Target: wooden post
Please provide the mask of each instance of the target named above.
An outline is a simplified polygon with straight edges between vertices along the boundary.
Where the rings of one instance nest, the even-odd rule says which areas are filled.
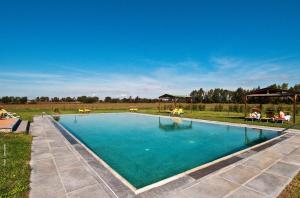
[[[296,110],[297,98],[297,94],[295,94],[293,100],[293,124],[297,123],[296,122]]]
[[[260,107],[259,107],[261,112],[260,112],[262,115],[262,104],[260,100]]]
[[[245,96],[245,102],[244,100],[245,104],[244,106],[245,110],[244,108],[245,116],[246,118],[247,114],[247,96]]]
[[[174,110],[176,107],[176,98],[174,98]]]
[[[160,102],[161,104],[161,99],[159,97],[159,114],[160,112],[161,106]]]

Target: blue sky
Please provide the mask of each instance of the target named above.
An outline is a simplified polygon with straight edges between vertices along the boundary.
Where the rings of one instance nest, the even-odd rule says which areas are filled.
[[[249,88],[277,83],[287,82],[291,85],[299,83],[300,69],[300,1],[294,0],[278,1],[248,0],[244,1],[222,0],[192,1],[150,0],[70,1],[72,0],[28,1],[0,0],[0,79],[1,87],[0,96],[10,95],[35,97],[39,95],[56,96],[71,96],[88,95],[121,97],[136,96],[153,98],[165,92],[180,94],[187,94],[194,89],[202,87],[206,89],[218,87],[232,89],[240,87]]]

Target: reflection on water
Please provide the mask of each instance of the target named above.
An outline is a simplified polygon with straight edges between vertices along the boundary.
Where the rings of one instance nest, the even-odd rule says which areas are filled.
[[[181,118],[177,118],[177,117],[172,119],[172,123],[162,123],[160,116],[159,119],[159,128],[164,130],[165,131],[173,131],[192,129],[192,124],[193,124],[191,120],[187,125],[186,123],[188,122],[183,122]]]
[[[250,146],[258,144],[263,142],[269,139],[263,135],[263,130],[261,129],[248,129],[246,126],[244,129],[244,141],[245,145]],[[253,130],[250,132],[257,132],[255,133],[256,137],[254,138],[250,138],[248,135],[248,130]]]
[[[54,120],[59,121],[60,121],[60,116],[58,115],[54,115],[52,116]]]
[[[74,118],[74,123],[77,123],[77,119],[76,114]]]

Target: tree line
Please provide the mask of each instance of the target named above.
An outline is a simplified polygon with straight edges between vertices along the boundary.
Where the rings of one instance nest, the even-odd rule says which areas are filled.
[[[30,100],[26,97],[3,96],[0,100],[0,103],[9,104],[22,104],[29,103],[52,102],[69,102],[92,103],[104,102],[111,103],[147,103],[158,102],[158,99],[154,99],[135,97],[121,98],[105,97],[103,101],[96,96],[90,96],[68,97],[55,97],[39,96],[34,99]],[[244,97],[251,92],[261,88],[259,87],[251,89],[238,88],[235,90],[230,90],[219,88],[211,89],[206,91],[202,88],[197,90],[193,90],[190,94],[193,102],[200,103],[233,103],[240,104],[244,102]],[[252,103],[276,103],[274,104],[283,103],[290,103],[289,99],[283,98],[252,98],[247,102]],[[300,83],[290,87],[289,88],[288,83],[284,83],[280,85],[275,84],[268,86],[271,88],[275,88],[288,90],[294,92],[300,92]],[[189,100],[181,102],[191,102]]]
[[[240,104],[245,102],[244,101],[245,96],[249,94],[253,91],[260,89],[260,87],[256,87],[258,88],[248,89],[238,88],[234,91],[225,89],[217,88],[206,91],[205,90],[201,88],[198,90],[193,90],[189,95],[193,98],[194,102],[203,103],[236,103]],[[257,98],[254,97],[249,99],[248,103],[276,103],[274,104],[283,103],[290,103],[290,102],[287,98],[273,97],[261,97]],[[288,86],[288,83],[284,83],[280,85],[274,84],[267,87],[271,88],[282,89],[291,91],[292,92],[300,92],[300,84],[297,84],[291,87]]]

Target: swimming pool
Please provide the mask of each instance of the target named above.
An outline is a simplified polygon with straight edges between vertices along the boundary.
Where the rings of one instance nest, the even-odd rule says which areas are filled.
[[[177,118],[171,118],[146,115],[131,113],[107,113],[103,114],[77,115],[65,115],[61,116],[59,122],[71,133],[131,184],[138,189],[186,171],[217,159],[268,140],[280,135],[280,132],[273,131],[240,127],[225,125],[200,122],[194,122]]]

